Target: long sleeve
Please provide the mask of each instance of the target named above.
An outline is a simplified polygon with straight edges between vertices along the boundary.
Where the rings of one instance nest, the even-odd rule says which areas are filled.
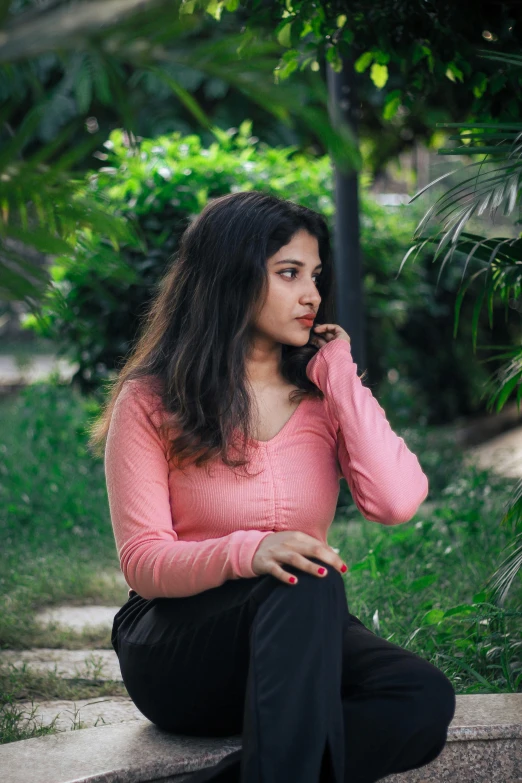
[[[383,409],[357,375],[357,366],[352,357],[350,343],[338,338],[325,343],[308,363],[306,371],[308,378],[324,392],[330,417],[337,430],[338,459],[355,503],[363,515],[369,520],[391,525],[409,521],[427,496],[429,488],[428,479],[421,467],[417,458],[407,447],[404,440],[393,431]]]
[[[150,416],[147,395],[135,390],[131,381],[123,385],[113,410],[106,445],[104,462],[110,514],[121,568],[128,585],[144,598],[189,596],[219,585],[228,579],[255,577],[251,564],[255,551],[263,538],[273,531],[238,530],[218,538],[210,538],[200,541],[179,540],[174,528],[170,503],[169,468],[165,446]]]

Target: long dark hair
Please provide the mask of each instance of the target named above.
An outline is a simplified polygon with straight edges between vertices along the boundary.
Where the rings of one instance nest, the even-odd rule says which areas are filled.
[[[159,429],[165,434],[174,425],[174,434],[168,436],[168,458],[179,467],[188,460],[198,467],[218,455],[229,468],[248,464],[245,454],[246,442],[251,438],[250,400],[245,381],[245,361],[251,342],[251,326],[255,314],[265,301],[268,284],[267,261],[302,228],[317,238],[322,271],[317,283],[321,301],[317,316],[317,323],[335,322],[335,305],[332,293],[334,276],[328,227],[324,217],[313,210],[264,192],[254,190],[228,194],[212,199],[186,229],[148,307],[136,342],[115,379],[106,382],[107,394],[100,415],[90,427],[90,445],[95,454],[102,456],[114,404],[126,380],[147,378],[157,395],[161,409],[169,415]],[[290,393],[292,403],[307,396],[323,399],[323,393],[306,377],[306,364],[319,349],[310,342],[302,347],[282,344],[282,376],[297,388]],[[244,435],[239,459],[230,459],[227,451],[235,428]]]

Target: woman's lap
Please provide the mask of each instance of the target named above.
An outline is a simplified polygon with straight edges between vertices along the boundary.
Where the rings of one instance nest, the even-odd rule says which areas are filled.
[[[270,574],[250,579],[229,580],[216,588],[185,598],[147,600],[134,595],[116,615],[113,630],[113,645],[118,654],[124,682],[134,703],[153,723],[179,733],[228,736],[241,733],[250,649],[250,631],[257,608],[275,587],[293,591],[300,586],[284,585]],[[453,689],[442,672],[423,658],[379,637],[347,609],[347,617],[343,639],[343,661],[341,697],[355,702],[377,696],[406,697],[414,704],[410,695],[419,694],[419,704],[426,695],[429,701],[441,684],[444,699],[440,709],[449,710],[448,691]]]
[[[124,683],[136,706],[153,722],[180,733],[223,735],[240,734],[242,729],[243,707],[249,660],[249,633],[256,603],[255,595],[264,593],[271,576],[262,576],[252,579],[227,580],[224,584],[196,595],[180,598],[147,600],[134,595],[134,609],[118,623],[120,612],[124,614],[124,606],[116,616],[113,628],[113,645],[118,654]]]

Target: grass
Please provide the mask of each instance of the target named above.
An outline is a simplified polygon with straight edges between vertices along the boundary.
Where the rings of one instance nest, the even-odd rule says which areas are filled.
[[[0,719],[0,744],[54,734],[64,730],[58,727],[57,722],[60,715],[58,713],[49,724],[42,725],[38,715],[38,704],[32,704],[31,709],[20,708],[16,703],[8,703],[2,707],[2,713]],[[81,709],[74,704],[68,712],[73,712],[73,717],[70,730],[76,730],[85,728],[89,725],[80,720]],[[102,719],[102,724],[106,722]],[[94,726],[98,725],[97,721]]]
[[[128,696],[123,683],[115,681],[82,680],[81,678],[62,678],[55,672],[42,673],[28,668],[25,663],[20,666],[1,664],[0,669],[0,744],[52,734],[64,730],[57,727],[58,713],[49,724],[43,726],[38,712],[39,704],[42,700],[65,700],[71,702],[71,707],[65,711],[73,714],[71,725],[72,730],[84,728],[85,724],[80,719],[80,709],[76,705],[76,701],[82,699],[105,699],[117,696]],[[28,709],[27,702],[32,703]]]
[[[35,612],[42,607],[60,603],[99,603],[112,605],[124,602],[127,594],[125,587],[103,575],[116,572],[119,568],[109,515],[102,462],[92,458],[86,447],[85,426],[90,414],[90,406],[68,387],[34,383],[16,397],[1,401],[2,418],[6,425],[0,449],[0,531],[3,543],[0,565],[0,647],[55,646],[47,633],[42,632],[35,620]],[[79,635],[70,634],[71,643],[74,647]],[[55,631],[56,643],[64,642]]]
[[[127,696],[127,692],[122,682],[93,678],[92,672],[84,672],[88,677],[61,677],[56,671],[44,672],[33,669],[25,662],[18,665],[10,664],[1,664],[0,669],[0,693],[4,694],[9,693],[17,700],[71,700],[110,696]]]
[[[503,550],[513,537],[513,533],[499,524],[505,504],[516,482],[472,465],[464,466],[450,429],[403,434],[407,443],[417,455],[430,480],[430,497],[410,522],[395,527],[360,520],[360,515],[345,515],[344,523],[333,526],[329,544],[338,549],[350,568],[345,576],[349,610],[381,636],[428,659],[447,674],[458,693],[522,692],[522,581],[519,576],[513,583],[503,606],[499,607],[491,601],[487,581],[504,557]],[[443,473],[448,475],[444,486]]]
[[[516,578],[503,608],[489,602],[485,582],[499,564],[514,533],[498,525],[505,504],[516,482],[464,464],[450,428],[398,428],[390,417],[391,424],[417,455],[430,481],[430,496],[410,523],[389,527],[365,520],[353,504],[346,483],[342,481],[337,517],[330,530],[329,544],[338,549],[350,568],[345,577],[349,609],[376,633],[427,658],[445,672],[459,693],[520,692],[522,676],[522,582]],[[111,649],[108,629],[91,629],[80,633],[55,627],[42,628],[34,619],[37,609],[62,603],[120,605],[126,601],[127,589],[116,577],[118,565],[108,507],[102,461],[93,459],[86,448],[85,425],[97,406],[65,385],[33,384],[17,396],[0,400],[0,414],[5,424],[0,450],[0,534],[3,546],[0,556],[0,647],[19,649],[34,647]],[[0,667],[0,743],[51,732],[20,712],[19,703],[22,698],[80,698],[100,695],[104,688],[114,694],[122,684],[95,684]]]

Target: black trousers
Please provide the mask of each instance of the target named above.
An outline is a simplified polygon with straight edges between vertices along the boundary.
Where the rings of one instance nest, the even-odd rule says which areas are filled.
[[[229,580],[217,587],[189,597],[145,599],[134,593],[115,615],[111,641],[119,659],[123,681],[134,704],[152,723],[169,732],[198,736],[241,736],[242,746],[211,767],[193,773],[190,783],[372,783],[394,773],[420,767],[437,758],[447,741],[447,729],[455,712],[455,692],[448,678],[427,660],[378,636],[349,611],[343,577],[333,567],[317,558],[308,558],[328,568],[327,576],[318,577],[286,564],[285,569],[298,577],[297,585],[286,584],[269,574],[250,579]]]

